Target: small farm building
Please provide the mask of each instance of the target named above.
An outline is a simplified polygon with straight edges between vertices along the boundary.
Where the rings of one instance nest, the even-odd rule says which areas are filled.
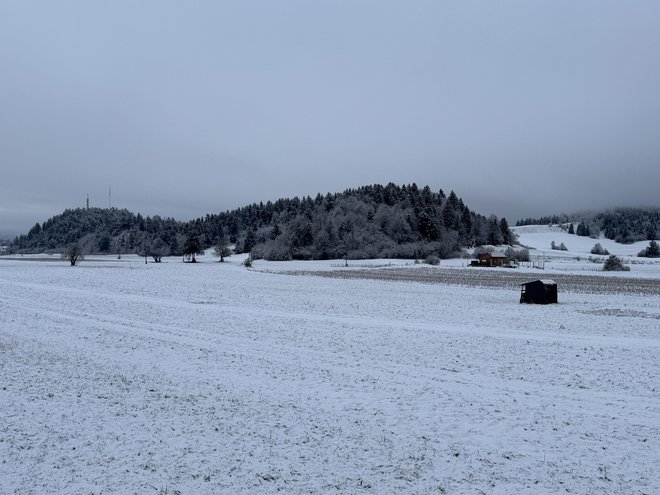
[[[552,280],[538,280],[522,284],[521,285],[521,292],[520,303],[541,304],[549,304],[558,302],[557,293],[557,283]]]
[[[501,254],[486,252],[487,253],[480,254],[479,257],[477,266],[495,267],[499,266],[500,267],[505,265],[508,263],[508,259],[505,255]]]

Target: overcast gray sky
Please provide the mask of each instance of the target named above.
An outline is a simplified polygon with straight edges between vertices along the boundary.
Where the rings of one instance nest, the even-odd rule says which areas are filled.
[[[184,220],[261,201],[330,192],[372,183],[412,183],[456,191],[473,211],[515,219],[596,207],[660,204],[660,3],[656,1],[353,1],[116,1],[110,2],[1,0],[0,13],[0,235],[15,235],[69,207],[83,206],[88,193],[92,206],[108,206],[108,187],[112,188],[112,206]]]

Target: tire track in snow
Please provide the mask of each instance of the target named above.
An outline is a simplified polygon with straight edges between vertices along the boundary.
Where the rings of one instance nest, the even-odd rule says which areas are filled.
[[[453,325],[450,330],[445,326],[395,319],[356,315],[344,316],[336,314],[311,314],[307,312],[286,311],[263,308],[256,309],[251,306],[224,306],[214,303],[200,303],[132,294],[120,294],[71,288],[56,287],[42,284],[9,282],[0,279],[0,283],[39,290],[44,293],[59,292],[63,294],[76,294],[80,296],[92,296],[109,300],[148,304],[165,308],[179,308],[186,311],[192,307],[201,312],[212,312],[222,316],[230,315],[244,317],[253,317],[257,314],[265,318],[288,318],[328,323],[332,322],[353,325],[357,324],[363,328],[367,327],[378,328],[387,327],[405,329],[412,329],[464,334],[480,337],[503,338],[542,342],[554,342],[596,344],[600,346],[633,347],[646,349],[653,348],[660,348],[660,338],[632,337],[628,336],[614,337],[598,335],[569,335],[553,332],[536,331],[532,333],[520,331],[512,331],[506,328],[496,327],[485,330],[464,325]]]

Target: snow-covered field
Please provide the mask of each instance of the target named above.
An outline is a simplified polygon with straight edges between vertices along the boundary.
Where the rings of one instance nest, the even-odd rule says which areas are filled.
[[[287,271],[342,271],[341,262],[256,262],[252,271],[242,267],[237,256],[222,264],[207,256],[194,265],[175,259],[146,264],[136,257],[89,258],[74,268],[59,260],[0,260],[0,494],[142,494],[333,493],[363,494],[494,493],[660,494],[660,263],[648,263],[612,277],[612,292],[597,294],[559,289],[560,305],[520,306],[518,289],[417,282],[288,275]],[[577,247],[548,259],[545,270],[463,269],[519,273],[522,279],[551,278],[553,273],[592,273],[579,261],[569,259],[581,252]],[[452,260],[433,268],[391,261],[350,263],[356,268],[370,272],[387,263],[411,271],[460,269],[465,260]],[[616,293],[618,283],[639,276],[657,281],[648,294]]]
[[[561,270],[599,271],[602,267],[593,264],[588,258],[604,260],[607,256],[591,255],[591,249],[598,243],[611,254],[618,256],[630,265],[651,265],[640,270],[636,269],[636,276],[646,276],[649,268],[654,272],[653,276],[660,278],[660,265],[657,261],[638,257],[638,253],[649,245],[649,241],[641,241],[629,244],[620,244],[602,236],[597,239],[570,234],[558,226],[537,226],[533,225],[513,228],[519,239],[520,244],[531,247],[530,254],[534,258],[548,260],[551,264],[549,268]],[[568,251],[551,250],[551,244],[553,240],[558,247],[563,243]]]

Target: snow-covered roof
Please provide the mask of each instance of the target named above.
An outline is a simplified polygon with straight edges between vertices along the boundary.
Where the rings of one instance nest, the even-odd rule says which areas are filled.
[[[483,253],[479,256],[485,256],[487,255],[491,257],[492,258],[506,258],[506,256],[504,253],[492,252],[485,252],[487,253]]]
[[[537,282],[537,281],[542,283],[545,285],[557,285],[557,284],[554,280],[548,279],[541,279],[533,281],[532,281],[521,284],[522,285],[526,285],[532,283]]]

